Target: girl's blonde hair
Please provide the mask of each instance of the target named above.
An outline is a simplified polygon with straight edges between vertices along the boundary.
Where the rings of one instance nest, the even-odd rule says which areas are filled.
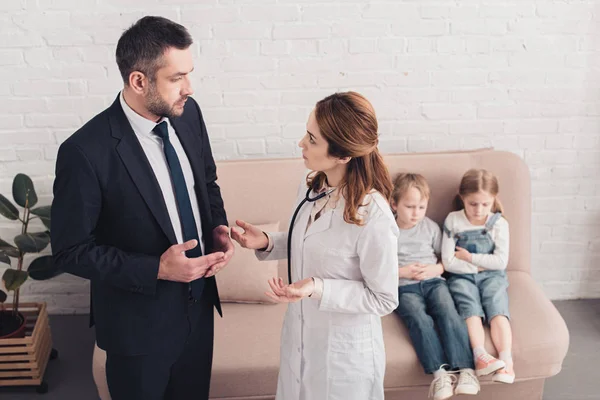
[[[454,197],[454,210],[458,211],[464,209],[464,205],[462,197],[482,191],[487,192],[493,196],[494,196],[494,202],[492,208],[492,212],[504,212],[503,207],[497,197],[499,190],[498,178],[490,172],[484,169],[469,169],[463,176],[460,185],[458,194]]]
[[[430,188],[425,178],[421,174],[411,173],[399,173],[393,180],[392,202],[396,205],[402,197],[407,193],[410,188],[416,188],[423,199],[430,199]]]
[[[321,134],[326,140],[328,144],[328,152],[330,156],[340,158],[350,157],[347,167],[346,175],[338,188],[340,193],[344,193],[346,202],[344,212],[344,219],[347,223],[360,225],[364,223],[357,214],[358,209],[362,204],[366,195],[373,189],[377,190],[389,202],[392,190],[389,172],[377,147],[378,143],[378,124],[373,106],[365,97],[355,92],[349,91],[331,95],[319,101],[315,108],[315,117]],[[316,191],[324,186],[326,178],[325,172],[317,172],[309,175],[307,179],[307,185]]]

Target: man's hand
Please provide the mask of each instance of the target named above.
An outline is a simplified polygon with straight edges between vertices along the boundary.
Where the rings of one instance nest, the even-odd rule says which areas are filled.
[[[222,263],[225,254],[222,252],[218,252],[195,258],[188,258],[184,253],[198,246],[198,240],[191,240],[181,244],[173,245],[161,255],[158,274],[158,279],[171,281],[188,283],[205,276],[210,267],[216,264]]]
[[[399,278],[413,280],[417,279],[416,276],[420,273],[421,273],[423,265],[415,262],[416,263],[408,264],[403,266],[399,266],[398,272],[399,276]]]
[[[296,302],[310,295],[314,292],[315,288],[314,280],[311,277],[288,285],[284,284],[282,278],[271,278],[268,282],[271,288],[272,292],[266,292],[264,293],[276,303],[285,303]]]
[[[472,261],[472,256],[470,252],[469,252],[465,249],[457,246],[456,249],[455,253],[455,257],[461,260],[471,263]]]
[[[216,250],[220,252],[224,253],[222,261],[210,267],[205,276],[207,278],[215,275],[223,268],[227,265],[234,253],[234,247],[232,242],[229,236],[229,227],[221,225],[213,229],[213,245]]]

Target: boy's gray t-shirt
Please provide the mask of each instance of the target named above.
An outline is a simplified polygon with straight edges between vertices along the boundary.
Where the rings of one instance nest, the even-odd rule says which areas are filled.
[[[411,229],[399,229],[398,244],[398,265],[402,266],[416,262],[424,264],[436,264],[438,261],[438,256],[441,251],[441,230],[438,224],[426,217]],[[404,286],[420,282],[421,281],[399,278],[399,286]],[[441,277],[435,277],[434,279],[438,279]]]

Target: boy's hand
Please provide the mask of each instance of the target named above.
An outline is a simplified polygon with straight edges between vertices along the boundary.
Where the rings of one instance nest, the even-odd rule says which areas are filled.
[[[472,261],[472,256],[470,252],[469,252],[465,249],[457,246],[456,249],[455,253],[455,257],[461,260],[471,263]]]
[[[439,276],[444,272],[443,264],[439,263],[437,264],[422,264],[421,272],[417,274],[415,279],[421,281]]]
[[[413,263],[402,266],[399,266],[398,273],[400,278],[406,279],[415,280],[418,274],[421,273],[422,269],[423,269],[423,265],[419,263]]]

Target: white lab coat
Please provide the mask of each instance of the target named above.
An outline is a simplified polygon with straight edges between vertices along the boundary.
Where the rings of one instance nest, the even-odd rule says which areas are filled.
[[[361,214],[366,211],[365,225],[348,224],[343,220],[344,200],[340,199],[335,209],[324,213],[306,229],[313,203],[306,203],[297,216],[292,239],[292,280],[296,281],[313,276],[322,278],[324,282],[322,300],[308,298],[288,305],[281,334],[280,367],[276,400],[384,400],[383,383],[386,359],[380,317],[392,312],[398,305],[397,225],[388,204],[380,193],[374,192],[367,196],[368,203],[360,209]],[[271,252],[257,252],[258,258],[266,260],[287,258],[287,232],[272,233],[274,246]],[[306,186],[301,190],[296,205],[304,198]]]

